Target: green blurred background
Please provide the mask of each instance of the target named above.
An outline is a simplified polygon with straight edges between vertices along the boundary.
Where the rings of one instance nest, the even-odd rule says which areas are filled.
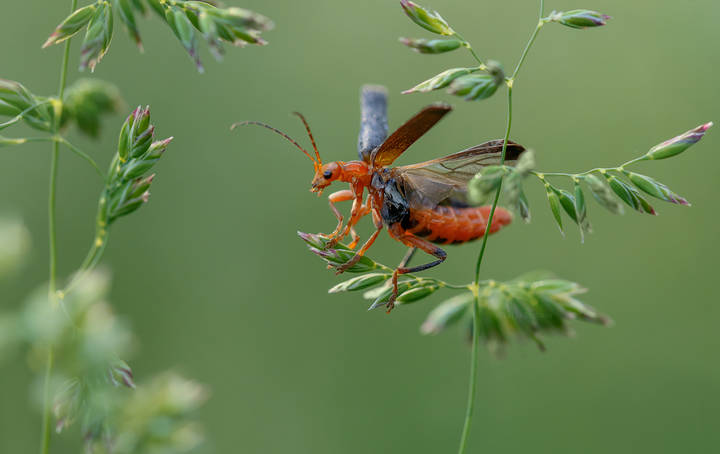
[[[421,337],[417,327],[443,294],[391,313],[369,312],[359,294],[328,295],[325,290],[339,280],[296,238],[295,231],[326,232],[336,224],[325,203],[307,192],[313,167],[284,140],[258,128],[229,131],[231,122],[248,119],[266,121],[302,139],[302,126],[288,113],[299,109],[309,118],[325,160],[354,159],[359,121],[358,87],[369,82],[389,86],[391,130],[432,100],[449,100],[457,109],[401,159],[401,163],[419,162],[503,135],[505,96],[470,104],[440,93],[401,96],[400,91],[446,68],[473,64],[466,52],[421,57],[397,42],[398,36],[429,36],[405,18],[396,1],[244,1],[238,5],[266,14],[277,23],[265,48],[230,49],[224,63],[216,64],[202,45],[206,74],[198,74],[171,33],[155,16],[139,21],[147,52],[139,54],[118,22],[112,47],[93,75],[118,84],[129,107],[150,103],[157,134],[176,138],[159,167],[149,206],[115,224],[104,263],[114,272],[113,304],[132,325],[140,343],[131,364],[138,379],[170,367],[209,385],[213,396],[199,415],[209,438],[202,451],[280,453],[455,452],[465,408],[469,349],[459,328],[435,337]],[[692,209],[657,202],[658,218],[631,213],[619,218],[592,204],[590,215],[596,232],[581,245],[576,231],[562,239],[552,221],[538,184],[529,189],[534,221],[529,225],[516,224],[491,239],[483,276],[506,280],[530,269],[548,269],[590,288],[585,300],[617,321],[612,329],[576,324],[576,338],[550,338],[546,354],[527,342],[513,345],[503,360],[482,351],[478,403],[469,452],[602,453],[712,452],[720,442],[719,308],[716,294],[718,133],[711,129],[708,138],[680,158],[638,166],[692,201]],[[605,29],[582,31],[551,25],[542,31],[516,85],[513,139],[536,150],[541,171],[577,171],[600,165],[617,165],[663,140],[718,117],[717,81],[720,4],[714,1],[547,0],[547,11],[587,7],[615,16]],[[2,311],[15,309],[47,273],[46,210],[49,146],[35,144],[0,152],[0,211],[19,213],[31,229],[34,245],[29,262],[17,278],[2,283]],[[0,12],[0,76],[20,81],[38,94],[55,93],[61,46],[40,51],[40,44],[69,9],[69,1],[3,2]],[[536,21],[537,1],[434,1],[430,3],[483,54],[512,69]],[[89,244],[100,183],[85,163],[66,153],[61,158],[59,204],[59,267],[65,276],[79,264]],[[25,453],[37,450],[40,419],[38,409],[30,406],[32,372],[20,357],[0,374],[0,453]],[[478,244],[450,248],[447,263],[428,273],[458,283],[471,280]],[[106,121],[101,141],[90,141],[72,132],[71,138],[104,165],[111,157],[125,112]],[[397,263],[405,249],[384,234],[369,255],[386,263]],[[80,451],[73,435],[55,438],[55,453]],[[78,44],[74,42],[69,80],[77,80]]]

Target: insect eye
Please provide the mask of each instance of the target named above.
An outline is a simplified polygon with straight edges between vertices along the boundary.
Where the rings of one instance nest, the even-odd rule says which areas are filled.
[[[326,170],[323,174],[323,176],[325,179],[329,179],[332,175],[332,172],[330,170]]]

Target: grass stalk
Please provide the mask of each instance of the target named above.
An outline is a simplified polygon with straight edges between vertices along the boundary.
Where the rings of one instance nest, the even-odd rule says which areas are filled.
[[[480,273],[492,222],[502,189],[502,179],[495,195],[488,218],[487,225],[482,241],[476,265],[473,287],[474,299],[473,309],[472,342],[470,365],[470,372],[467,407],[458,453],[465,454],[473,417],[476,398],[479,355],[479,335],[480,313],[479,309],[480,301],[478,285],[480,278]],[[539,31],[544,23],[543,19],[544,9],[544,0],[540,0],[540,11],[538,24],[532,34],[511,77],[507,82],[507,116],[506,127],[501,156],[501,166],[505,161],[506,153],[512,125],[512,102],[513,84],[536,38]]]
[[[57,277],[56,205],[58,165],[59,161],[59,141],[52,141],[52,150],[48,204],[49,259],[49,303],[56,305]],[[40,454],[48,454],[50,449],[51,427],[51,406],[50,386],[53,364],[53,345],[47,345],[48,350],[44,388],[44,397]],[[60,74],[60,79],[58,93],[58,99],[62,104],[67,78],[67,73],[71,40],[69,39],[65,42]],[[55,118],[54,131],[55,135],[59,126],[59,119]],[[71,12],[77,8],[77,0],[72,0]],[[56,112],[58,118],[60,112]]]

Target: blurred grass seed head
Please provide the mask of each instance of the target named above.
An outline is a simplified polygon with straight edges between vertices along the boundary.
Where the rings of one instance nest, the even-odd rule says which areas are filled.
[[[198,55],[198,36],[205,38],[215,58],[220,60],[224,52],[223,43],[228,43],[241,48],[247,44],[266,45],[266,41],[260,37],[261,32],[273,29],[273,23],[266,17],[251,11],[234,7],[221,8],[207,2],[199,1],[167,0],[146,0],[150,7],[165,23],[172,31],[195,63],[199,72],[204,70]],[[88,68],[92,71],[108,51],[113,36],[114,16],[116,12],[131,36],[142,52],[142,44],[135,14],[145,14],[148,10],[140,0],[99,0],[92,4],[79,8],[62,21],[43,44],[43,48],[63,42],[79,33],[83,28],[87,27],[82,43],[81,52],[80,70]]]

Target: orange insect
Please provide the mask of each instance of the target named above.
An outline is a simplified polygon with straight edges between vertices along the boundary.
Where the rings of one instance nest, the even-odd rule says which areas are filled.
[[[314,156],[283,132],[264,123],[249,121],[237,125],[253,124],[267,128],[283,136],[313,161],[315,173],[310,190],[319,194],[334,181],[348,182],[351,188],[332,193],[328,196],[330,207],[338,222],[334,232],[323,236],[330,240],[329,248],[350,234],[352,238],[349,248],[355,248],[361,240],[354,227],[362,217],[371,214],[376,230],[350,260],[336,268],[338,274],[355,265],[371,246],[385,226],[390,236],[411,248],[418,248],[435,257],[434,261],[410,268],[401,263],[392,276],[393,292],[387,304],[388,311],[392,309],[398,292],[398,275],[421,271],[442,263],[446,258],[446,252],[435,244],[460,244],[480,238],[485,234],[490,206],[472,207],[465,202],[468,182],[482,167],[500,163],[503,140],[493,140],[441,158],[407,166],[388,168],[398,157],[452,109],[447,104],[434,104],[426,107],[400,127],[378,146],[360,153],[361,159],[347,162],[339,161],[323,164],[309,125],[301,114],[295,113],[304,124],[314,149]],[[489,232],[494,233],[512,221],[511,213],[502,208],[497,208]],[[511,165],[525,149],[520,145],[509,141],[506,150],[506,163]],[[334,203],[353,200],[350,217],[346,223]],[[365,189],[369,193],[363,202]]]

